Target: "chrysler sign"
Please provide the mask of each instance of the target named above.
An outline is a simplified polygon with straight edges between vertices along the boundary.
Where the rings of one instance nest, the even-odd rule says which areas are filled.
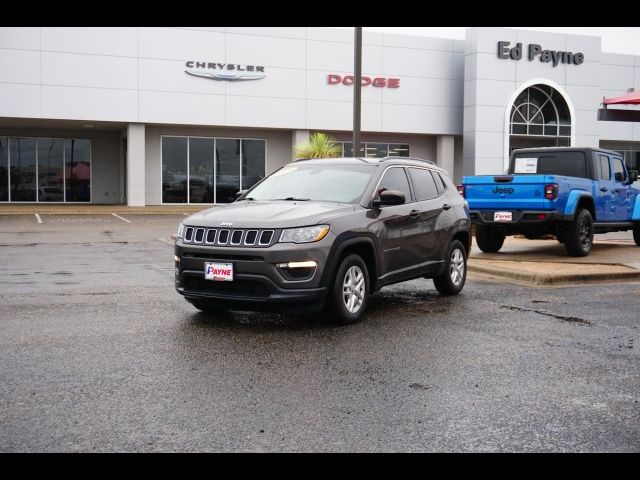
[[[237,81],[258,80],[265,77],[263,66],[222,63],[187,61],[185,64],[186,67],[185,72],[190,75],[202,77],[220,81]]]

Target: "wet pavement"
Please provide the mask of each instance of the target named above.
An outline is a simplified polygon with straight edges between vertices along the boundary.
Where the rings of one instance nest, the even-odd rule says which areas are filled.
[[[0,216],[0,451],[634,451],[640,451],[640,283],[534,288],[496,282],[471,274],[461,295],[450,298],[439,297],[430,280],[418,280],[387,288],[373,296],[363,322],[347,327],[334,326],[329,319],[275,314],[233,312],[217,316],[200,313],[175,292],[173,285],[172,247],[165,242],[183,215],[123,215],[129,222],[107,215],[41,215],[41,225],[33,215]]]

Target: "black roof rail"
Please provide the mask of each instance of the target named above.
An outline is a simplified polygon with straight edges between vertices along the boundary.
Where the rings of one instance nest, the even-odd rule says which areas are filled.
[[[380,163],[389,160],[410,160],[428,163],[437,166],[436,162],[435,162],[431,160],[423,159],[415,157],[393,156],[387,156],[380,159]]]

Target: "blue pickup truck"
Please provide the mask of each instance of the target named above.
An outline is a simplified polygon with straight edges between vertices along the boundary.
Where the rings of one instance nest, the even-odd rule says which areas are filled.
[[[520,234],[532,239],[551,234],[564,244],[568,254],[572,256],[586,256],[590,253],[594,234],[618,231],[633,230],[634,242],[640,246],[640,190],[632,185],[638,178],[638,171],[627,169],[620,154],[613,151],[591,148],[550,147],[513,150],[507,174],[463,177],[459,190],[468,202],[471,220],[476,226],[476,240],[479,248],[485,252],[499,252],[506,236]]]

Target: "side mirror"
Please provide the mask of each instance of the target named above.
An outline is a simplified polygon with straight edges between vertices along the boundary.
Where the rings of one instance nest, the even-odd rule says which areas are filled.
[[[235,200],[237,200],[248,191],[246,190],[241,190],[236,193]]]
[[[391,190],[383,190],[379,195],[379,199],[373,199],[373,207],[396,205],[404,204],[406,200],[405,194],[403,192]]]
[[[638,180],[638,171],[636,170],[630,170],[628,171],[629,177],[629,182],[632,183]]]

